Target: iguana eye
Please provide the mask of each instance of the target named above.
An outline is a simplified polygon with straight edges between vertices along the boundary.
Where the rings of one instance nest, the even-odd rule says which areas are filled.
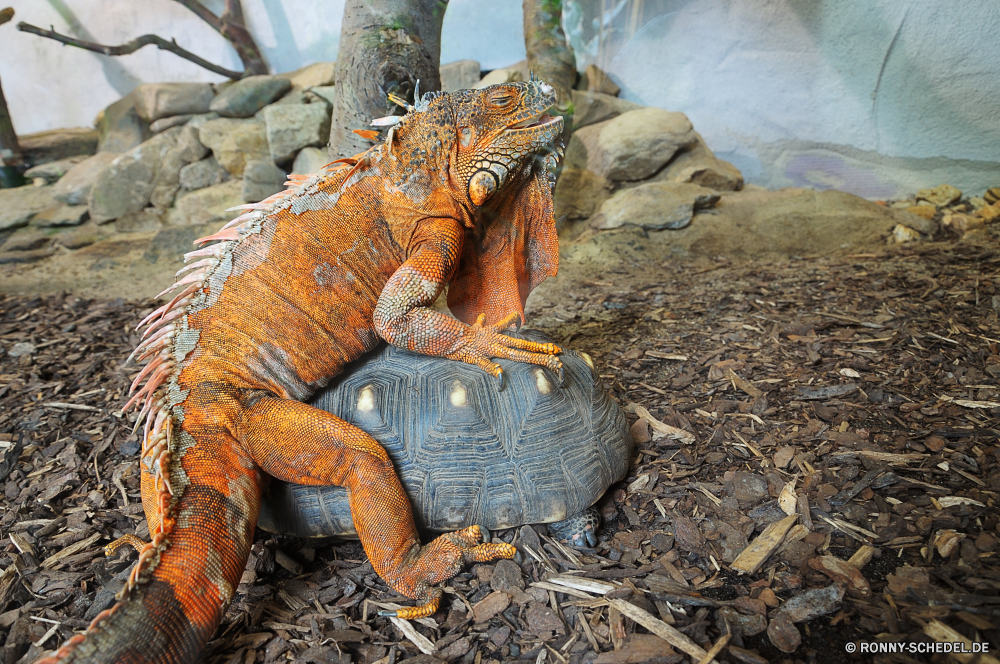
[[[505,107],[515,100],[516,95],[507,89],[502,89],[492,93],[489,99],[490,104],[496,107]]]

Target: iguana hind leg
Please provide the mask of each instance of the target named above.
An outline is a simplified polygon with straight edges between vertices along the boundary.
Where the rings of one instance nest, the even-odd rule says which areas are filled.
[[[420,606],[397,611],[399,617],[421,617],[435,613],[442,592],[433,586],[458,574],[465,562],[481,562],[514,556],[516,550],[508,544],[483,544],[478,526],[443,535],[422,547],[414,523],[410,504],[385,450],[368,434],[331,414],[300,402],[265,396],[247,404],[238,426],[238,433],[248,452],[262,470],[284,481],[310,485],[339,485],[347,488],[356,531],[375,571],[395,590],[420,602]]]

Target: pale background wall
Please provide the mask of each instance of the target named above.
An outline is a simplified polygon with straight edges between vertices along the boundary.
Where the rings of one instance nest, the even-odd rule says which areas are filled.
[[[749,181],[773,187],[791,185],[842,189],[872,198],[886,198],[947,181],[973,194],[1000,182],[1000,3],[978,0],[628,0],[566,0],[567,23],[581,65],[597,61],[623,87],[623,98],[687,113],[715,152],[739,166]],[[141,82],[223,80],[185,61],[149,47],[127,57],[107,58],[18,32],[9,24],[0,29],[0,75],[18,132],[27,133],[63,126],[90,126],[97,112]],[[225,41],[173,0],[2,0],[15,8],[19,20],[107,43],[120,43],[149,32],[172,38],[208,59],[235,70],[241,65]],[[344,0],[243,0],[248,22],[274,72],[335,58]],[[520,0],[451,0],[444,24],[442,63],[471,57],[490,70],[524,58]],[[217,11],[222,0],[206,2]]]

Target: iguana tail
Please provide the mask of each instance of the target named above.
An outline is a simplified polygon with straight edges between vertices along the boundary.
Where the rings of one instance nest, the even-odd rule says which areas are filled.
[[[192,435],[176,427],[172,414],[158,420],[170,439],[167,450],[175,450],[176,460],[160,458],[155,463],[166,461],[170,472],[149,471],[145,462],[157,432],[155,427],[144,448],[143,491],[152,541],[141,550],[139,560],[115,605],[97,616],[84,634],[72,637],[57,652],[36,664],[101,663],[171,664],[194,661],[216,629],[233,596],[246,564],[260,503],[262,477],[228,432],[201,430]],[[189,426],[195,418],[187,417]]]

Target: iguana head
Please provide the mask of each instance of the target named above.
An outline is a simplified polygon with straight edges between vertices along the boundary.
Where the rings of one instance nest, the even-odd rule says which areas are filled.
[[[558,270],[558,243],[552,205],[553,173],[561,153],[562,118],[545,114],[556,101],[554,88],[532,77],[532,81],[495,85],[483,89],[429,94],[420,97],[403,118],[387,118],[375,121],[376,125],[397,124],[396,139],[390,134],[385,144],[403,165],[397,185],[422,200],[433,200],[429,190],[440,188],[469,212],[464,220],[469,228],[458,267],[449,285],[448,306],[458,318],[470,324],[482,312],[491,324],[515,312],[524,320],[523,305],[531,289]],[[423,179],[431,171],[436,177]]]
[[[555,275],[558,267],[558,244],[552,201],[555,168],[561,151],[562,118],[544,113],[556,102],[555,89],[543,82],[534,80],[454,93],[451,100],[455,111],[456,143],[453,149],[452,176],[473,207],[475,223],[466,238],[460,263],[449,285],[448,306],[455,316],[470,324],[482,312],[491,324],[516,311],[520,316],[514,327],[524,321],[524,304],[531,290],[548,276]]]
[[[494,194],[510,182],[518,172],[530,167],[540,158],[551,157],[551,167],[555,167],[554,145],[562,131],[562,118],[549,116],[545,113],[556,101],[555,90],[544,82],[532,81],[491,86],[481,90],[468,90],[451,93],[452,103],[455,114],[456,148],[451,170],[460,184],[465,186],[470,201],[476,206],[482,206]]]

